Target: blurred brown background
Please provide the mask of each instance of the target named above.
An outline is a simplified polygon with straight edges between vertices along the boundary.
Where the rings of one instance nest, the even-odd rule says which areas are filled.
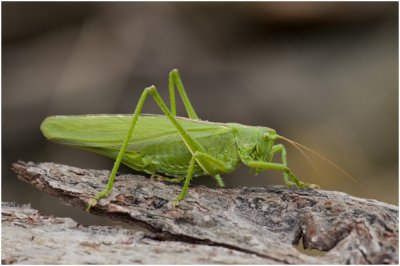
[[[103,220],[62,204],[57,200],[17,180],[10,170],[10,164],[18,159],[36,161],[51,161],[87,168],[111,169],[113,161],[94,154],[45,141],[38,127],[46,116],[60,114],[131,113],[144,87],[153,84],[158,87],[163,97],[167,100],[167,79],[169,71],[174,68],[180,69],[184,83],[194,106],[201,118],[217,122],[233,122],[272,127],[282,134],[317,150],[337,163],[359,179],[361,186],[353,182],[327,164],[314,158],[320,173],[316,173],[295,149],[288,148],[289,164],[304,181],[319,184],[324,189],[341,191],[398,205],[398,3],[357,2],[307,3],[108,3],[30,3],[2,2],[2,200],[29,204],[45,213],[71,217],[83,223],[103,223]],[[269,184],[282,184],[281,175],[267,171],[255,177],[243,166],[239,171],[224,177],[228,186],[265,186]],[[145,105],[145,112],[161,113],[150,99]],[[198,178],[195,183],[214,185],[210,177]],[[122,172],[131,171],[123,167]]]

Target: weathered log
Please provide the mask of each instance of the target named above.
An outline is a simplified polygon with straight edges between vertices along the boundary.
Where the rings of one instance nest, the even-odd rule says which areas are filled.
[[[116,263],[134,263],[137,253],[144,253],[147,259],[139,261],[148,263],[218,263],[212,259],[218,257],[219,263],[234,263],[317,264],[324,263],[337,264],[352,263],[365,264],[398,263],[398,208],[375,200],[356,198],[340,192],[274,186],[263,188],[213,189],[200,186],[190,188],[189,195],[177,208],[173,208],[169,202],[181,192],[179,186],[136,175],[120,174],[117,178],[113,189],[109,197],[99,201],[91,212],[102,215],[134,225],[147,237],[146,241],[155,241],[154,245],[160,244],[159,253],[150,250],[145,252],[139,247],[143,238],[134,237],[131,233],[117,231],[129,229],[115,229],[115,236],[107,235],[110,252],[124,243],[124,234],[130,235],[136,244],[126,244],[124,252],[111,255]],[[86,208],[88,201],[105,186],[110,171],[89,170],[51,163],[38,164],[19,162],[12,165],[19,178],[75,206]],[[301,239],[305,248],[327,251],[324,255],[316,257],[299,252],[294,246],[298,244]],[[70,261],[64,260],[60,263],[88,263],[86,255],[81,252],[82,257]],[[113,231],[109,228],[90,227],[96,240],[96,231]],[[28,250],[24,258],[36,256]],[[66,238],[64,246],[68,246],[73,240]],[[95,263],[110,263],[110,261],[95,261]],[[202,251],[213,256],[202,256]],[[64,232],[72,236],[77,232]],[[12,244],[12,240],[7,238],[7,244]],[[4,259],[11,254],[3,254]],[[40,263],[32,258],[32,263]],[[86,252],[94,254],[94,250]],[[176,247],[170,243],[177,243]]]
[[[254,255],[221,247],[214,247],[206,245],[198,245],[175,241],[161,241],[153,238],[151,234],[136,230],[117,227],[101,226],[92,226],[84,227],[69,218],[42,216],[37,210],[31,209],[28,205],[18,206],[12,203],[2,203],[2,264],[9,264],[13,263],[18,264],[145,264],[166,263],[170,264],[213,263],[245,264],[254,263],[261,264],[270,263],[271,261]]]

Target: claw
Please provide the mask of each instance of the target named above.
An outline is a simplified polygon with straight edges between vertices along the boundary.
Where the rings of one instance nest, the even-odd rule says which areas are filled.
[[[179,205],[180,200],[179,202],[179,200],[175,200],[172,202],[172,206],[173,208],[177,208]]]
[[[307,184],[308,186],[308,188],[315,189],[320,189],[322,188],[318,185],[314,184]]]
[[[91,199],[90,199],[87,207],[85,211],[88,212],[90,212],[90,209],[94,206],[96,205],[97,201],[97,199],[93,198]]]
[[[320,189],[320,186],[319,186],[315,184],[313,184],[301,182],[300,187],[315,189]]]

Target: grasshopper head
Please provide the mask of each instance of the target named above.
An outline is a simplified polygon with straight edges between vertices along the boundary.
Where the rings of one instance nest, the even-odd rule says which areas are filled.
[[[276,140],[278,136],[276,132],[276,131],[270,128],[264,128],[260,128],[260,130],[259,137],[256,144],[256,151],[255,155],[256,155],[254,159],[268,162],[272,160],[272,148],[274,144],[275,138]]]
[[[275,130],[270,128],[264,127],[254,127],[241,125],[239,124],[229,123],[229,126],[235,129],[236,133],[236,140],[239,151],[239,156],[243,162],[248,161],[271,161],[272,157],[272,148],[275,140],[278,136]]]

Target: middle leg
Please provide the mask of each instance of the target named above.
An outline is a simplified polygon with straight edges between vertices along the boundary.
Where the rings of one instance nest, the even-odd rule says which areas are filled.
[[[190,161],[185,182],[182,188],[182,190],[178,197],[175,200],[173,204],[175,206],[182,200],[187,196],[188,190],[193,174],[193,170],[196,163],[206,165],[214,169],[213,171],[223,172],[227,172],[228,167],[225,162],[221,161],[210,155],[206,153],[198,152],[196,152],[192,157]],[[222,187],[224,186],[222,179],[219,174],[218,174],[213,177],[217,180],[218,185]],[[220,181],[220,183],[218,183],[218,182],[218,177]],[[212,173],[206,172],[210,175]]]

